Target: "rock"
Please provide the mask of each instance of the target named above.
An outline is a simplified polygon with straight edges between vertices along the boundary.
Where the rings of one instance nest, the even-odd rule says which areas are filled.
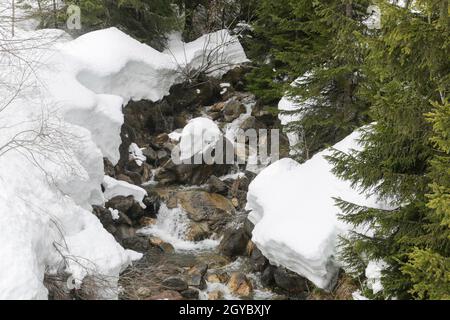
[[[230,101],[227,101],[222,111],[223,112],[225,121],[230,122],[231,122],[237,118],[242,114],[246,112],[246,108],[245,107],[241,102],[233,100],[228,100]]]
[[[176,129],[183,128],[185,127],[187,123],[187,119],[185,115],[178,115],[174,117],[174,126]]]
[[[131,184],[134,184],[134,181],[128,176],[124,174],[118,174],[116,177],[117,180],[124,181]]]
[[[121,243],[124,248],[134,250],[140,252],[144,252],[148,250],[149,246],[148,242],[146,238],[141,236],[130,236],[130,237],[123,239]]]
[[[208,111],[211,112],[220,112],[224,109],[225,105],[225,102],[219,102],[210,107]]]
[[[183,300],[183,296],[178,292],[173,290],[166,290],[159,293],[157,294],[145,299],[146,300]]]
[[[189,275],[188,281],[188,285],[196,287],[202,290],[206,289],[206,285],[205,276],[208,266],[206,265],[202,265],[204,266],[198,266],[200,267],[195,266],[188,271],[188,277]]]
[[[146,297],[151,296],[152,292],[151,289],[144,287],[140,287],[136,290],[136,294],[140,297]]]
[[[251,116],[247,118],[241,123],[239,127],[240,129],[245,131],[251,129],[259,130],[260,129],[266,129],[266,126],[261,122],[256,119],[256,118],[257,117]]]
[[[155,143],[162,146],[165,143],[169,141],[169,137],[167,133],[161,133],[155,137],[154,142]]]
[[[307,288],[306,279],[297,274],[282,267],[278,267],[274,272],[274,280],[276,285],[282,289],[286,290],[290,293],[296,294],[304,292]]]
[[[240,255],[244,255],[246,251],[247,244],[250,239],[243,228],[233,229],[226,231],[222,240],[220,243],[219,248],[220,252],[226,256],[231,257],[239,256]]]
[[[274,276],[274,272],[276,268],[277,267],[271,266],[273,265],[268,265],[264,270],[261,275],[261,283],[266,287],[270,287],[274,285],[275,283]]]
[[[127,213],[133,206],[135,202],[133,196],[126,196],[128,197],[122,196],[116,196],[109,200],[105,205],[107,208],[111,208],[116,209],[124,213]]]
[[[257,272],[261,272],[266,269],[265,268],[268,263],[268,261],[257,247],[254,247],[251,253],[250,258],[250,263],[253,271]]]
[[[224,195],[227,194],[228,190],[228,188],[226,184],[216,176],[212,175],[213,176],[210,176],[207,182],[208,186],[208,191],[212,193],[216,193]]]
[[[176,193],[177,202],[185,211],[190,219],[196,222],[208,221],[213,222],[220,220],[224,220],[235,214],[235,209],[230,200],[221,195],[218,194],[195,190],[183,191]]]
[[[198,289],[191,288],[187,288],[189,289],[180,292],[183,297],[190,300],[197,300],[199,297],[199,293]]]
[[[165,242],[160,245],[159,244],[159,248],[164,252],[167,253],[171,253],[175,252],[174,246],[169,243]]]
[[[108,158],[103,158],[104,167],[104,171],[105,175],[107,175],[114,178],[115,176],[115,170],[114,166]]]
[[[215,121],[221,118],[222,114],[219,112],[208,112],[209,117],[214,121]]]
[[[183,291],[188,289],[188,285],[185,280],[179,277],[173,276],[175,277],[170,277],[166,279],[162,282],[162,286],[167,289],[177,291]]]
[[[157,223],[157,219],[148,217],[142,217],[140,220],[140,224],[142,227],[146,227],[154,225]]]
[[[186,239],[189,241],[199,241],[203,240],[207,238],[211,235],[211,232],[207,223],[205,222],[197,223],[192,221],[186,235]]]
[[[230,277],[229,276],[226,272],[220,272],[222,273],[217,273],[209,274],[207,277],[207,281],[211,283],[227,283]]]
[[[232,199],[231,201],[234,207],[237,208],[239,207],[239,200],[236,198],[232,198]]]
[[[250,239],[252,236],[252,232],[254,228],[254,225],[250,220],[246,219],[244,221],[243,227],[245,231],[245,232],[248,236]]]
[[[256,247],[256,245],[250,240],[249,240],[246,247],[246,255],[250,257],[251,256],[253,252]]]
[[[227,286],[230,290],[233,293],[243,297],[247,297],[250,296],[253,291],[253,287],[251,282],[250,281],[245,275],[245,274],[237,272],[233,272],[228,282]]]
[[[151,164],[155,164],[155,163],[157,159],[157,153],[154,149],[149,146],[142,150],[144,156],[146,156],[146,161],[150,163]]]
[[[218,290],[215,290],[208,293],[208,300],[222,300],[224,296],[222,291]]]
[[[141,179],[143,182],[147,182],[150,181],[153,175],[152,171],[153,167],[152,167],[146,162],[142,164],[142,168]]]

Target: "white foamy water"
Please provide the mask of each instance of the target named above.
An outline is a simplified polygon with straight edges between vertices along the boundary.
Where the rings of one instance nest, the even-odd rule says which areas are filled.
[[[188,231],[189,224],[189,220],[184,210],[178,207],[170,210],[164,203],[162,203],[157,216],[157,223],[154,225],[140,229],[138,233],[157,237],[172,245],[176,251],[184,251],[207,250],[213,249],[218,246],[220,240],[207,239],[196,242],[186,240],[186,235]]]

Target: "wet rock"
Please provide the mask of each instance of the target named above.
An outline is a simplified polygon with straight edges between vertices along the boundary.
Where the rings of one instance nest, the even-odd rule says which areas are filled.
[[[190,219],[196,222],[208,221],[213,222],[224,219],[235,214],[235,210],[229,199],[228,199],[223,196],[218,194],[195,190],[191,191],[182,191],[177,193],[176,196],[178,204],[185,210]]]
[[[208,191],[212,193],[216,193],[224,195],[227,194],[228,190],[228,188],[226,184],[224,182],[214,175],[210,176],[207,182],[208,186]]]
[[[233,257],[245,254],[247,245],[250,239],[243,228],[233,229],[227,231],[224,236],[220,243],[219,248],[220,252],[226,256]]]
[[[274,272],[274,280],[276,285],[292,294],[296,294],[301,293],[307,290],[307,286],[305,278],[304,278],[297,274],[282,267],[278,267]]]
[[[211,232],[207,223],[203,222],[202,223],[198,223],[192,222],[190,225],[186,235],[187,240],[190,241],[199,241],[203,240],[207,238],[211,235]]]
[[[222,300],[224,297],[224,295],[222,291],[219,290],[215,290],[208,293],[208,300]]]
[[[179,291],[183,291],[188,289],[188,285],[186,281],[183,279],[179,277],[173,276],[175,277],[170,277],[166,279],[162,282],[162,286],[167,289],[170,290]]]
[[[257,272],[261,272],[266,269],[265,268],[268,263],[268,261],[257,247],[254,247],[251,253],[250,258],[250,263],[253,271]]]
[[[178,292],[173,290],[166,290],[159,293],[157,294],[145,299],[146,300],[183,300],[183,296]]]
[[[237,118],[242,114],[246,112],[246,108],[245,107],[241,102],[233,100],[229,100],[225,105],[222,111],[225,121],[230,122],[231,122]]]
[[[190,300],[197,300],[199,297],[199,293],[198,289],[191,288],[187,288],[189,289],[180,292],[183,297]]]
[[[208,111],[211,112],[220,112],[224,109],[225,105],[225,102],[219,102],[210,107]]]
[[[220,112],[208,112],[209,117],[214,121],[216,121],[220,119],[222,115]]]
[[[156,247],[165,252],[170,253],[174,252],[174,250],[173,246],[169,243],[168,243],[157,237],[150,237],[148,240],[149,244],[154,247]]]
[[[122,196],[116,196],[109,200],[105,205],[107,208],[111,208],[116,209],[124,213],[127,213],[133,206],[135,202],[133,196],[126,196],[128,197]]]
[[[149,246],[148,240],[145,237],[139,236],[134,235],[123,239],[121,243],[124,248],[134,250],[140,252],[144,252],[148,250]]]
[[[247,297],[250,296],[253,291],[253,287],[251,281],[247,278],[245,274],[237,272],[233,272],[228,282],[227,286],[230,290],[233,293],[243,297]]]
[[[231,202],[235,208],[238,208],[239,206],[239,200],[237,198],[233,198],[232,197]]]
[[[188,285],[196,287],[202,290],[206,288],[206,285],[205,276],[208,266],[206,265],[203,266],[195,267],[191,268],[188,272],[188,282],[187,280]]]
[[[157,223],[157,219],[149,217],[142,217],[140,220],[140,225],[143,227],[147,227],[155,225]]]
[[[276,268],[277,267],[271,266],[273,265],[268,265],[264,270],[261,275],[261,283],[266,287],[270,287],[274,285],[275,283],[274,276],[274,272]]]
[[[207,277],[207,281],[211,283],[227,283],[230,278],[230,276],[225,272],[221,272],[217,273],[213,273],[208,275]]]

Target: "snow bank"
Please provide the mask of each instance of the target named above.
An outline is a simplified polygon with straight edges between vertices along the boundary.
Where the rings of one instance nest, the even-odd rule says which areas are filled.
[[[332,287],[340,265],[336,258],[336,246],[339,236],[348,230],[348,226],[344,225],[336,216],[342,212],[335,205],[333,197],[338,197],[354,203],[371,207],[387,207],[385,203],[378,202],[375,197],[367,197],[351,187],[349,182],[341,180],[331,173],[332,165],[324,158],[332,152],[327,150],[317,154],[302,165],[289,158],[279,160],[262,171],[249,186],[246,209],[251,210],[249,218],[255,225],[253,232],[252,240],[273,265],[281,265],[307,278],[320,288],[328,289]],[[350,150],[359,148],[357,141],[361,133],[357,131],[352,134],[334,146],[335,149],[346,152]]]
[[[103,156],[115,163],[119,160],[120,130],[123,123],[122,106],[130,99],[143,99],[158,100],[168,93],[171,85],[184,79],[172,55],[159,52],[131,38],[114,27],[90,33],[73,40],[61,30],[28,31],[17,28],[15,38],[0,39],[0,45],[16,55],[7,55],[4,50],[0,56],[0,199],[0,299],[47,299],[47,290],[43,284],[44,273],[69,272],[79,284],[87,274],[104,278],[112,289],[101,293],[104,298],[116,298],[118,273],[141,255],[129,250],[124,250],[104,228],[91,212],[93,204],[103,204],[105,199],[120,194],[131,194],[141,203],[144,195],[142,189],[104,178]],[[247,61],[239,43],[224,47],[223,55],[235,64]],[[205,51],[200,41],[188,46],[192,60],[185,60],[193,69],[200,60],[201,54],[206,54],[214,48],[209,45]],[[20,137],[21,146],[10,142],[13,137]],[[100,189],[103,182],[107,187],[104,195]],[[18,88],[22,82],[21,90],[18,94],[10,88]],[[221,72],[232,67],[228,64]],[[9,146],[13,148],[5,153]]]

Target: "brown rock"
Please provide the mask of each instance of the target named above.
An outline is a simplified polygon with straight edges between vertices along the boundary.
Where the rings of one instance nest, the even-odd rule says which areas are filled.
[[[116,177],[117,180],[124,181],[131,184],[134,184],[134,181],[128,176],[124,174],[118,174]]]
[[[154,225],[157,223],[157,219],[149,217],[142,217],[140,220],[140,225],[144,227],[146,227]]]
[[[225,272],[220,272],[222,273],[217,273],[209,274],[207,277],[207,281],[211,283],[227,283],[230,278],[228,274]]]
[[[204,222],[200,223],[198,223],[192,222],[188,230],[186,237],[188,241],[199,241],[203,240],[207,238],[211,235],[208,224]]]
[[[231,292],[240,296],[244,297],[248,297],[253,291],[253,287],[251,282],[243,273],[235,272],[231,274],[230,280],[229,280],[227,285]]]
[[[155,143],[159,145],[163,145],[164,143],[169,141],[169,137],[167,133],[162,133],[158,135],[157,135],[155,139]]]

